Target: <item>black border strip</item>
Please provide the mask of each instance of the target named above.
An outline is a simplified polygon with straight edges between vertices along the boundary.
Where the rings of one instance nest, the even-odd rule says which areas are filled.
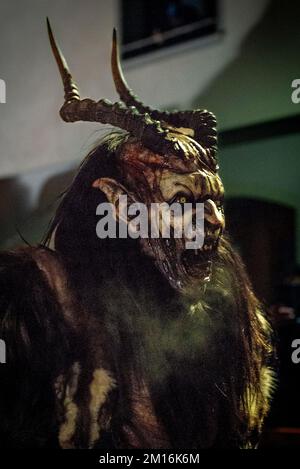
[[[266,139],[300,132],[300,114],[292,116],[255,124],[238,128],[222,131],[219,134],[219,144],[223,147],[225,146]]]

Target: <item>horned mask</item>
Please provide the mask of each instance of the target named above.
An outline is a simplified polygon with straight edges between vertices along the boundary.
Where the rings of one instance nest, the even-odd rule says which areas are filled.
[[[218,173],[218,167],[216,159],[217,144],[216,120],[213,114],[205,110],[163,112],[144,105],[127,85],[121,69],[116,30],[113,34],[111,62],[113,79],[120,98],[120,102],[112,103],[104,98],[96,102],[90,99],[81,99],[78,88],[73,79],[66,61],[55,41],[50,25],[47,19],[49,37],[53,53],[57,63],[63,83],[65,95],[65,101],[60,111],[61,118],[66,122],[86,121],[112,125],[127,132],[128,137],[118,152],[118,164],[122,178],[122,182],[95,174],[95,181],[92,187],[102,191],[110,202],[117,206],[120,195],[127,195],[130,202],[141,202],[148,206],[152,203],[168,203],[191,204],[191,219],[193,219],[195,204],[202,203],[204,207],[204,243],[200,249],[187,250],[184,238],[148,238],[139,240],[143,253],[152,258],[154,263],[175,289],[185,292],[191,291],[197,286],[205,284],[210,279],[213,259],[217,253],[220,239],[224,229],[223,199],[224,189]]]

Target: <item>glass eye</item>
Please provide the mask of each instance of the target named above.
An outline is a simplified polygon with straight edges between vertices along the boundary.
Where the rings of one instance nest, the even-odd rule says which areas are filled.
[[[178,201],[180,204],[184,204],[188,202],[188,198],[184,195],[181,195],[178,197]]]
[[[180,204],[193,203],[193,199],[192,195],[190,196],[184,193],[180,192],[181,193],[178,193],[171,199],[170,203],[171,203],[175,202]]]

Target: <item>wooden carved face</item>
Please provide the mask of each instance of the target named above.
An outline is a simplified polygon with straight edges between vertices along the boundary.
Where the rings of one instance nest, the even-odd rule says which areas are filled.
[[[118,154],[118,163],[122,178],[122,183],[109,178],[102,178],[95,181],[94,186],[104,192],[109,202],[116,206],[116,212],[120,218],[119,196],[126,195],[129,204],[141,203],[148,208],[147,213],[149,226],[153,215],[150,204],[178,204],[183,207],[188,207],[185,211],[185,220],[189,220],[194,229],[192,238],[183,232],[181,237],[174,237],[174,230],[178,223],[175,212],[170,219],[170,236],[165,238],[162,233],[163,229],[164,219],[159,219],[159,237],[152,237],[149,229],[149,236],[139,238],[140,247],[144,254],[152,258],[157,267],[175,289],[186,292],[210,280],[213,257],[217,254],[219,241],[224,229],[225,223],[223,209],[223,201],[224,189],[219,175],[198,158],[194,151],[193,140],[185,135],[181,136],[173,136],[186,144],[187,153],[191,156],[184,159],[172,154],[162,156],[153,152],[145,147],[135,139],[130,138],[123,145]],[[187,242],[192,241],[196,235],[198,227],[196,220],[197,206],[201,203],[203,216],[202,231],[203,243],[199,248],[187,249]],[[131,222],[129,216],[126,220],[126,224]]]

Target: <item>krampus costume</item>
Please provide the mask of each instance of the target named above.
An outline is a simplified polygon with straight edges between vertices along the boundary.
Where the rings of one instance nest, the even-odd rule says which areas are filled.
[[[81,99],[66,62],[56,44],[48,22],[50,42],[63,80],[66,100],[59,114],[66,122],[89,121],[110,124],[120,129],[108,134],[85,159],[69,189],[65,192],[43,245],[2,253],[0,257],[0,337],[7,343],[7,363],[0,366],[0,441],[2,447],[123,448],[229,448],[252,447],[256,445],[269,404],[272,376],[269,365],[271,353],[269,326],[253,293],[241,261],[224,235],[223,190],[216,160],[216,121],[212,113],[201,110],[169,113],[152,109],[142,104],[127,86],[121,70],[115,32],[113,38],[112,61],[113,76],[121,101],[113,104],[106,100]],[[117,222],[121,222],[118,200],[120,195],[127,195],[129,201],[142,202],[148,207],[152,202],[205,203],[205,239],[202,249],[186,250],[184,238],[139,238],[99,239],[96,234],[98,204],[108,201],[116,206]]]

